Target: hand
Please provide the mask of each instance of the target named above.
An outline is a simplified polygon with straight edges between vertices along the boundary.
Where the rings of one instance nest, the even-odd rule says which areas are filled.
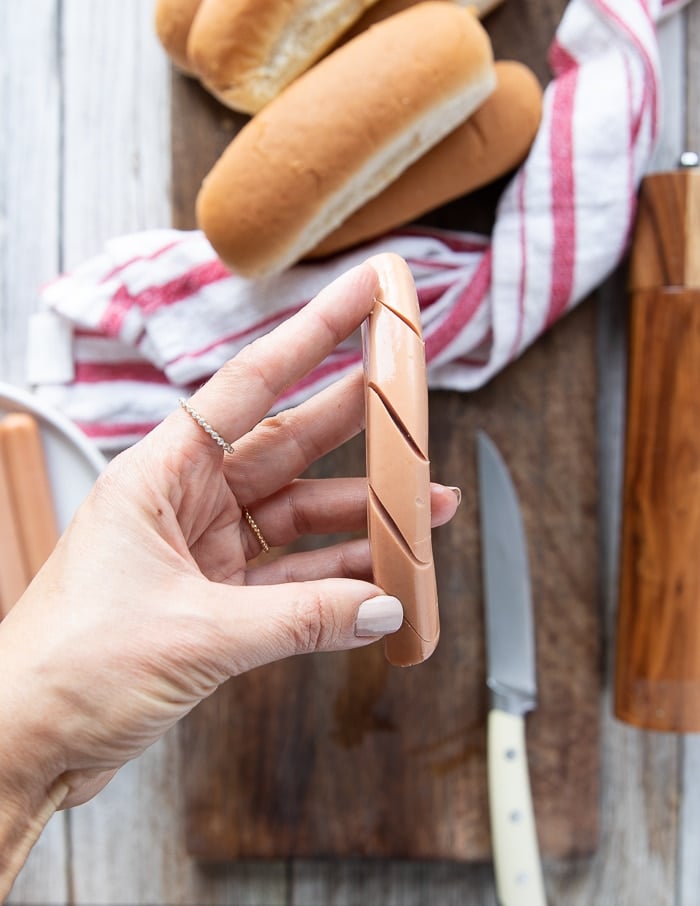
[[[261,544],[242,513],[248,506],[270,546],[284,545],[306,534],[365,531],[366,485],[365,479],[298,480],[309,464],[362,429],[364,406],[361,373],[344,379],[294,409],[263,418],[284,389],[296,382],[357,328],[371,310],[378,281],[371,267],[363,264],[333,283],[300,313],[244,350],[192,397],[191,404],[236,450],[227,455],[183,409],[173,412],[152,434],[110,463],[34,583],[0,626],[0,726],[6,743],[0,756],[0,795],[11,788],[20,800],[27,789],[58,807],[77,805],[94,795],[123,763],[137,756],[224,680],[256,666],[297,653],[363,646],[401,624],[401,605],[372,584],[368,542],[363,539],[256,563]],[[444,523],[454,515],[459,498],[449,489],[434,485],[431,502],[434,524]],[[355,634],[360,609],[366,636]]]

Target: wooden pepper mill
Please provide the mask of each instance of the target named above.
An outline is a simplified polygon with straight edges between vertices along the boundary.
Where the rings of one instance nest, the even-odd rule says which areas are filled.
[[[700,172],[695,154],[684,154],[679,170],[649,175],[642,184],[630,262],[630,321],[628,388],[620,594],[618,616],[615,686],[615,714],[619,719],[643,728],[677,732],[700,732]]]

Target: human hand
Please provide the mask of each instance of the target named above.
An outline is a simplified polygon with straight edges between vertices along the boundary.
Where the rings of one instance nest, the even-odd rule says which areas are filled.
[[[261,544],[241,513],[248,506],[270,546],[284,546],[301,535],[363,531],[366,526],[366,483],[364,479],[297,480],[311,462],[357,433],[363,427],[364,405],[361,373],[344,379],[296,408],[260,421],[283,390],[297,381],[360,325],[371,309],[378,279],[368,264],[343,275],[297,315],[245,349],[191,398],[192,405],[236,450],[228,455],[180,408],[146,438],[110,464],[33,584],[0,627],[0,724],[6,739],[0,758],[0,789],[21,799],[26,790],[60,808],[80,804],[95,794],[124,762],[135,757],[226,679],[256,666],[297,653],[350,648],[366,644],[401,624],[401,605],[372,584],[368,541],[364,538],[256,564]],[[434,485],[431,502],[434,525],[444,523],[453,516],[459,499],[451,489]]]

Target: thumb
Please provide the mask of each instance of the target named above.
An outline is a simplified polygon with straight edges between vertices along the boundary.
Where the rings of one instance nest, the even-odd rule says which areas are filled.
[[[357,580],[333,578],[321,580],[265,586],[239,587],[211,584],[207,591],[207,608],[214,608],[219,632],[231,658],[231,675],[293,655],[318,651],[345,650],[366,645],[388,633],[398,631],[403,621],[403,608],[398,599],[387,595],[375,585]]]

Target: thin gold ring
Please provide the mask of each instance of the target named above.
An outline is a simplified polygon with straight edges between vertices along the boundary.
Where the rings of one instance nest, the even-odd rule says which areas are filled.
[[[261,546],[263,552],[269,552],[270,548],[257,524],[246,506],[242,506],[242,511],[245,518]]]

